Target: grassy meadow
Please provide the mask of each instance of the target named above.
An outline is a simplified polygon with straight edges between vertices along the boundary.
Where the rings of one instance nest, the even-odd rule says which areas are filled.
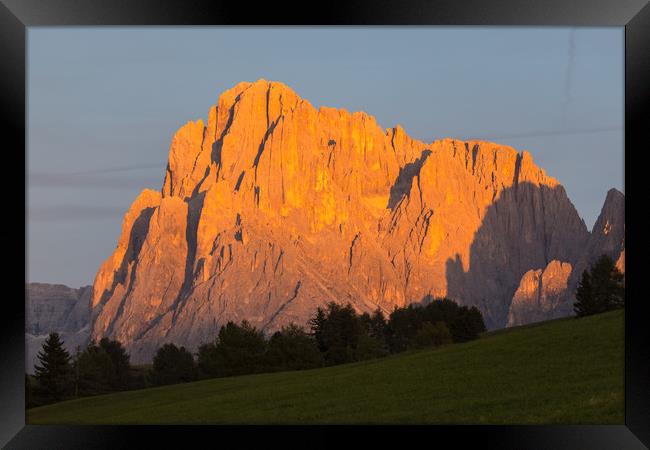
[[[27,410],[28,424],[389,424],[622,424],[624,420],[624,311],[620,310],[581,319],[570,318],[489,333],[474,341],[430,350],[413,351],[368,361],[310,370],[251,375],[208,380],[78,399]]]

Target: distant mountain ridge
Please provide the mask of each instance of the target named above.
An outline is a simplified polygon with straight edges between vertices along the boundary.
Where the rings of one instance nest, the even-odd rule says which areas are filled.
[[[61,284],[33,283],[28,283],[26,287],[26,321],[25,325],[26,339],[26,371],[32,374],[34,366],[38,361],[36,356],[48,334],[52,332],[58,332],[64,341],[66,349],[72,354],[78,346],[82,348],[88,343],[90,334],[90,301],[92,286],[86,286],[76,289]]]
[[[317,109],[282,83],[261,81],[241,83],[222,94],[206,120],[186,123],[173,137],[162,190],[143,190],[125,215],[117,247],[97,272],[90,301],[92,338],[108,336],[125,343],[135,362],[149,361],[154,351],[167,341],[193,348],[215,336],[220,325],[245,319],[268,333],[293,321],[304,326],[317,307],[330,300],[352,303],[358,311],[390,310],[432,296],[447,296],[462,304],[478,306],[491,329],[570,314],[575,273],[601,251],[618,259],[624,250],[624,196],[611,190],[594,232],[589,232],[559,182],[535,165],[530,154],[491,142],[444,139],[429,144],[410,138],[400,126],[383,130],[369,114],[325,107]]]

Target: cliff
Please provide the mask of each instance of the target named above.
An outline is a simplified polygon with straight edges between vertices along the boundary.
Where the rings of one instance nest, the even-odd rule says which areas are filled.
[[[165,178],[160,191],[145,190],[126,213],[116,250],[99,269],[92,290],[92,337],[109,336],[125,343],[135,362],[148,360],[161,343],[174,342],[192,348],[215,337],[220,324],[245,319],[269,333],[290,322],[304,325],[318,306],[328,301],[351,302],[358,311],[385,310],[419,301],[428,295],[447,296],[463,304],[479,306],[490,329],[507,325],[513,298],[526,272],[543,268],[554,260],[577,263],[593,238],[568,198],[563,187],[534,163],[530,154],[491,142],[445,139],[428,144],[411,138],[400,126],[383,130],[371,115],[326,107],[317,109],[282,83],[261,81],[240,84],[222,94],[205,121],[189,122],[178,131],[171,142]]]
[[[625,249],[624,245],[625,221],[624,195],[615,189],[609,190],[599,216],[595,223],[584,250],[577,259],[571,259],[572,263],[553,260],[543,269],[531,270],[525,273],[511,302],[507,325],[511,326],[561,317],[573,314],[573,305],[575,301],[575,293],[584,270],[588,269],[603,253],[614,260],[618,269],[625,273]]]

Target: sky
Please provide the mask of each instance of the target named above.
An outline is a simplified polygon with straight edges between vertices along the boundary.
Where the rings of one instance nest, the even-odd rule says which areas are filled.
[[[489,140],[531,152],[536,163],[564,185],[569,197],[590,230],[596,220],[608,190],[613,187],[624,192],[624,35],[623,27],[596,28],[526,27],[320,27],[89,27],[54,28],[32,27],[28,28],[27,281],[65,284],[74,287],[92,284],[98,268],[117,246],[123,215],[143,188],[161,189],[171,140],[176,130],[190,120],[207,119],[208,111],[222,92],[241,81],[270,80],[283,82],[316,107],[329,106],[372,114],[384,129],[400,124],[410,136],[427,142],[446,137]]]

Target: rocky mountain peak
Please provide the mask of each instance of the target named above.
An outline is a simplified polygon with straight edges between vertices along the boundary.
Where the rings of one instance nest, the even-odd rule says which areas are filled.
[[[291,321],[304,326],[317,307],[328,301],[349,302],[359,311],[390,310],[430,295],[443,296],[480,308],[490,329],[507,324],[511,302],[524,273],[546,267],[551,261],[576,262],[591,236],[559,183],[535,164],[530,153],[492,142],[446,139],[426,143],[410,137],[400,125],[383,130],[369,114],[312,105],[282,83],[259,80],[253,83],[241,83],[223,93],[209,111],[207,123],[198,120],[182,126],[172,139],[162,191],[146,191],[138,197],[126,215],[117,248],[98,271],[93,288],[93,337],[110,336],[124,342],[137,360],[147,360],[163,340],[191,347],[214,338],[219,326],[229,320],[247,320],[268,333]]]
[[[599,216],[592,229],[592,233],[601,233],[605,235],[624,229],[624,221],[625,197],[623,193],[614,188],[613,188],[608,191]]]

